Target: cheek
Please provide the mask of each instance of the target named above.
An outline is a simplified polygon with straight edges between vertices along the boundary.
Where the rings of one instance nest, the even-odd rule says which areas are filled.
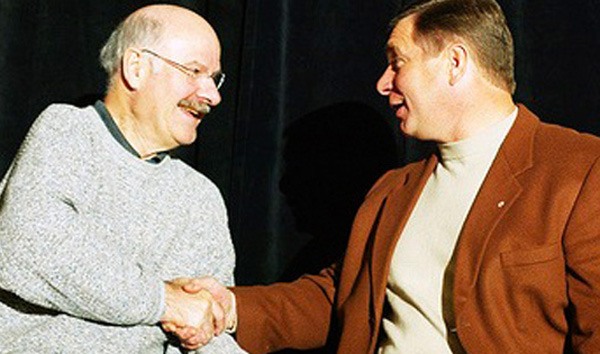
[[[155,90],[156,99],[164,101],[173,100],[179,100],[188,96],[193,92],[193,88],[191,88],[186,79],[183,75],[178,76],[170,75],[165,75],[161,77],[157,77],[153,83]]]
[[[414,94],[419,92],[423,85],[423,78],[417,67],[407,65],[395,75],[394,80],[395,85],[402,93],[406,94],[410,93]]]
[[[405,75],[403,72],[397,72],[393,77],[393,85],[398,89],[402,90],[405,85],[405,80],[406,82]]]

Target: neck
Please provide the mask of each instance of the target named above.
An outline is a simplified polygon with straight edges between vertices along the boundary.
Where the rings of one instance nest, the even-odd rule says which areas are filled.
[[[119,94],[116,89],[111,89],[107,94],[104,101],[107,109],[111,115],[120,131],[128,142],[143,159],[151,158],[159,152],[165,150],[154,146],[149,138],[149,134],[145,133],[144,126],[136,117],[133,111],[131,101],[131,97],[128,95]]]
[[[463,140],[475,135],[482,130],[504,119],[512,113],[516,107],[511,96],[507,91],[494,87],[487,87],[482,89],[475,89],[472,93],[462,95],[468,98],[458,105],[456,115],[462,117],[459,127],[452,137],[449,141],[456,141]]]

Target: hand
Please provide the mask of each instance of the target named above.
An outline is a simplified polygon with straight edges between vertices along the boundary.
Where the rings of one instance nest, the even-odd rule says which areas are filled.
[[[225,318],[223,310],[217,301],[215,301],[209,291],[205,290],[200,290],[193,293],[184,291],[182,287],[193,279],[186,278],[179,278],[165,283],[166,303],[166,309],[164,314],[161,319],[162,326],[166,331],[175,333],[179,338],[186,349],[196,349],[208,343],[215,334],[219,334],[225,329]]]
[[[224,310],[227,317],[227,328],[231,328],[237,318],[237,315],[234,307],[235,297],[233,293],[215,279],[209,276],[205,277],[189,279],[189,281],[182,286],[183,290],[191,294],[197,293],[203,290],[207,290],[220,305],[223,310]]]
[[[237,316],[235,309],[235,299],[233,293],[213,278],[209,277],[204,277],[195,279],[186,279],[187,282],[181,285],[183,290],[190,294],[197,294],[205,291],[209,291],[214,299],[220,304],[221,309],[225,311],[226,327],[224,323],[223,328],[215,328],[215,335],[220,335],[225,328],[230,329],[236,326]],[[184,328],[178,327],[171,331],[180,339],[182,346],[188,349],[197,349],[196,344],[202,342],[203,338],[201,333],[192,334],[188,328]]]

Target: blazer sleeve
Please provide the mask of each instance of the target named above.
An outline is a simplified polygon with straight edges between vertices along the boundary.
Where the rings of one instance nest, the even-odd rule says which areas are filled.
[[[333,266],[323,270],[317,275],[306,275],[291,283],[277,283],[265,286],[236,287],[232,289],[236,296],[238,315],[237,340],[244,349],[251,353],[267,353],[286,348],[307,349],[320,347],[325,345],[329,331],[335,290],[337,267]]]
[[[576,352],[585,353],[600,353],[600,292],[600,162],[596,160],[586,177],[574,206],[568,222],[564,238],[569,302],[571,342]]]

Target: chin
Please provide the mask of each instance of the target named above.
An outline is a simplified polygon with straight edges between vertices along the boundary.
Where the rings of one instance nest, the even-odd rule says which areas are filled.
[[[180,142],[180,146],[187,146],[191,145],[195,142],[196,138],[195,137],[191,139],[187,139]]]
[[[414,127],[410,126],[405,119],[400,123],[400,129],[404,135],[410,136],[411,137],[415,137],[416,133],[417,133]]]
[[[177,139],[179,146],[186,146],[190,145],[194,143],[197,137],[197,134],[192,134],[194,135],[186,136],[182,136]]]

